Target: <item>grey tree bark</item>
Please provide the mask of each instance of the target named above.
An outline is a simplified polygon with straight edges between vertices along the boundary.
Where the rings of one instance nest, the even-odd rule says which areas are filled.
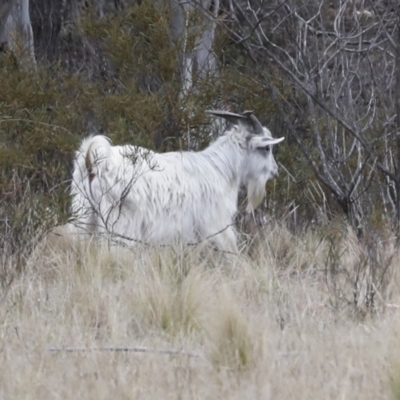
[[[12,0],[4,0],[4,1],[0,6],[0,43],[4,43],[7,42],[6,31],[6,24],[12,8]]]
[[[395,183],[396,192],[395,195],[395,231],[399,240],[400,234],[400,29],[398,28],[396,44],[395,53],[395,100],[396,122],[396,153],[395,176],[396,174]],[[400,2],[397,7],[397,14],[398,24],[400,21]]]
[[[180,44],[179,54],[182,84],[182,95],[185,96],[193,89],[193,82],[197,79],[202,80],[209,74],[213,75],[217,72],[215,56],[213,52],[216,25],[215,20],[218,14],[219,8],[219,0],[192,0],[188,1],[174,0],[170,0],[171,8],[171,31],[173,39]]]
[[[21,65],[29,69],[36,69],[36,63],[34,49],[33,35],[29,12],[29,0],[6,0],[6,2],[0,9],[0,38],[2,42],[7,44],[8,48],[14,53]]]

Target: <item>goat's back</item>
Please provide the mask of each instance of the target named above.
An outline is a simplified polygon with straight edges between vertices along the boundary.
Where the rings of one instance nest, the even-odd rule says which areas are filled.
[[[130,242],[135,241],[169,243],[178,240],[195,243],[226,229],[232,237],[231,225],[236,211],[238,184],[238,171],[231,171],[232,166],[228,156],[218,157],[218,150],[194,153],[188,152],[174,152],[159,154],[140,147],[130,146],[111,146],[105,138],[94,137],[84,141],[76,155],[72,183],[73,209],[80,221],[97,231],[107,232]],[[88,170],[88,157],[90,161]]]

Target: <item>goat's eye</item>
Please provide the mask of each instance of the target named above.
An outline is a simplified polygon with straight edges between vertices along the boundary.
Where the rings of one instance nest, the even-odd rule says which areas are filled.
[[[272,146],[266,145],[268,146],[260,147],[257,149],[262,153],[268,153],[270,151],[271,147]]]

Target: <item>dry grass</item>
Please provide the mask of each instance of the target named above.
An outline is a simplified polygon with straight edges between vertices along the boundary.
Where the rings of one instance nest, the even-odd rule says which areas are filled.
[[[251,258],[208,254],[196,249],[189,250],[136,248],[132,250],[95,245],[74,244],[62,237],[52,238],[33,255],[24,273],[15,278],[10,286],[2,292],[0,308],[0,399],[111,399],[377,399],[400,398],[399,325],[400,281],[395,267],[400,262],[389,243],[376,242],[375,261],[370,247],[358,244],[347,231],[333,241],[330,236],[309,232],[296,239],[285,228],[277,226],[257,241]],[[50,347],[98,348],[110,346],[145,347],[149,349],[174,349],[197,353],[199,357],[182,354],[147,353],[98,350],[82,352],[50,352]],[[366,301],[371,286],[375,288],[374,303]],[[382,271],[388,262],[389,267],[382,280]],[[356,302],[352,300],[356,291],[360,294]]]

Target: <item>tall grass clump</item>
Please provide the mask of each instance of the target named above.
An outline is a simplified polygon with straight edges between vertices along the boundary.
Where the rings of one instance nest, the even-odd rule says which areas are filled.
[[[398,250],[393,237],[382,235],[376,232],[370,232],[360,240],[356,236],[351,228],[337,220],[332,224],[332,228],[328,231],[324,239],[327,249],[324,270],[327,285],[329,289],[331,306],[337,309],[346,309],[361,317],[378,311],[385,306],[385,299],[390,298],[395,271],[395,266],[398,262]]]
[[[209,357],[212,363],[217,370],[239,371],[254,366],[257,357],[257,339],[253,334],[249,319],[245,316],[228,288],[222,287],[215,305],[215,314],[208,330],[210,342],[210,350]]]
[[[207,293],[211,294],[211,285],[203,267],[194,263],[193,254],[180,254],[170,250],[160,252],[156,250],[151,257],[152,268],[143,273],[144,282],[139,288],[138,300],[143,314],[142,318],[148,325],[169,335],[186,334],[194,334],[202,329],[202,321],[208,305]]]

